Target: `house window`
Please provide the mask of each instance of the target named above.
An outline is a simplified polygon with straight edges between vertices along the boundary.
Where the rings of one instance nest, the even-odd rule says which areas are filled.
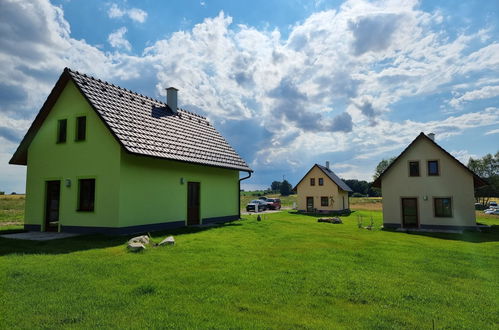
[[[95,179],[79,179],[79,196],[78,211],[94,211],[95,189]]]
[[[323,186],[324,184],[324,179],[323,178],[319,178],[318,181],[319,186]]]
[[[329,198],[327,197],[323,197],[325,196],[321,197],[321,206],[329,206]]]
[[[411,177],[415,177],[420,176],[419,163],[419,161],[410,161],[409,164],[409,174]]]
[[[310,184],[311,186],[315,186],[315,178],[311,178],[310,180]]]
[[[77,117],[76,128],[76,141],[84,141],[86,137],[86,117],[84,116],[79,116],[81,117]]]
[[[439,162],[436,160],[431,160],[433,161],[428,161],[428,175],[431,176],[438,176],[439,174]]]
[[[434,198],[434,213],[435,217],[452,217],[452,203],[451,198]]]
[[[64,143],[66,142],[67,130],[67,119],[63,119],[58,121],[57,144],[58,143]]]

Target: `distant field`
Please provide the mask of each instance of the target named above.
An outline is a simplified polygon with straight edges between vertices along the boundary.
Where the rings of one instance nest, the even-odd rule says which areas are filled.
[[[25,195],[0,195],[0,226],[4,226],[19,225],[23,223],[24,219],[24,213]]]

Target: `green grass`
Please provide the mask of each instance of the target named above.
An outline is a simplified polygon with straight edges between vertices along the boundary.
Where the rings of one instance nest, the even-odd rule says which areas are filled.
[[[7,222],[12,223],[16,222],[20,223],[24,221],[24,211],[25,195],[0,195],[0,225]]]
[[[317,223],[315,217],[285,212],[264,215],[260,223],[254,216],[215,228],[191,228],[152,235],[156,241],[171,233],[176,236],[177,246],[151,249],[138,254],[127,253],[125,247],[126,237],[85,236],[47,242],[20,241],[0,238],[0,328],[9,328],[277,328],[281,329],[296,328],[431,328],[434,320],[436,328],[462,328],[485,329],[497,328],[499,299],[499,222],[496,217],[477,220],[496,226],[488,233],[442,234],[412,234],[357,228],[357,215],[374,218],[376,226],[381,225],[381,213],[377,211],[357,211],[343,218],[344,225]]]

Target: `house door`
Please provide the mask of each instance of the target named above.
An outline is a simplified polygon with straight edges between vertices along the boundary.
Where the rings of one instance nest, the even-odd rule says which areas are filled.
[[[306,200],[307,212],[314,212],[314,198],[312,197],[306,197]]]
[[[46,181],[46,190],[45,213],[45,231],[58,231],[59,217],[60,192],[60,191],[60,180],[54,181]]]
[[[187,207],[187,225],[195,225],[200,224],[200,182],[188,182]]]
[[[419,223],[418,218],[418,207],[417,198],[402,198],[402,213],[403,227],[405,228],[418,227]]]

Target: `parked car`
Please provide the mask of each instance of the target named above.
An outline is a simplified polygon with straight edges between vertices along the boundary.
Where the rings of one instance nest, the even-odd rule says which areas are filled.
[[[499,209],[495,208],[490,208],[486,210],[485,209],[484,213],[487,214],[499,215]]]
[[[262,197],[259,197],[259,200],[267,201],[268,199],[268,198],[264,196],[260,196]]]
[[[489,208],[498,208],[498,203],[494,201],[490,201],[492,202],[489,202]]]
[[[273,210],[277,210],[281,209],[281,200],[277,198],[269,198],[266,200],[267,206],[267,208]]]
[[[265,211],[267,208],[266,202],[258,199],[259,200],[253,200],[249,203],[247,204],[246,209],[247,212],[255,212],[256,210],[256,206],[258,207],[258,211]]]

